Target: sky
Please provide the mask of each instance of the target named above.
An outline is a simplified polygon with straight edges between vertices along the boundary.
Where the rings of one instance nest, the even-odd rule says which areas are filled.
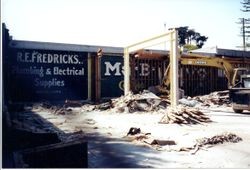
[[[96,45],[124,47],[137,42],[166,32],[169,28],[183,26],[188,26],[203,35],[208,36],[208,40],[203,47],[212,47],[216,46],[219,48],[234,49],[238,46],[242,46],[242,37],[240,37],[240,29],[241,25],[236,23],[241,17],[250,18],[249,13],[245,13],[240,10],[242,6],[239,0],[2,0],[2,22],[4,22],[15,40],[23,40],[64,43],[90,45]]]

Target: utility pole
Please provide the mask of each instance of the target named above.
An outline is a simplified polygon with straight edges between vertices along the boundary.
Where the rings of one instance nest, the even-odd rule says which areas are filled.
[[[243,51],[246,51],[248,46],[250,45],[247,41],[250,36],[250,18],[246,19],[247,18],[239,18],[240,22],[236,23],[239,24],[243,25],[241,27],[241,32],[240,36],[242,36],[243,47]]]
[[[243,42],[241,47],[243,47],[243,51],[246,51],[248,46],[249,47],[250,47],[250,43],[247,42],[249,41],[247,41],[250,36],[250,18],[246,19],[247,18],[240,18],[238,19],[241,21],[237,22],[237,24],[241,24],[242,25],[241,27],[241,31],[240,36],[242,36],[242,42]]]
[[[243,51],[246,51],[246,47],[245,40],[246,36],[245,38],[245,18],[242,18],[242,33],[243,37],[242,35],[243,39]]]
[[[242,0],[244,1],[240,3],[242,4],[244,9],[241,9],[241,11],[246,12],[250,12],[250,0]]]
[[[243,51],[246,51],[249,46],[250,48],[250,43],[247,42],[247,41],[250,36],[250,18],[245,18],[243,17],[238,19],[241,20],[236,24],[240,24],[242,25],[241,28],[241,32],[240,36],[242,36],[243,44]],[[250,0],[244,0],[241,2],[243,9],[240,10],[244,12],[244,13],[246,12],[250,12]]]

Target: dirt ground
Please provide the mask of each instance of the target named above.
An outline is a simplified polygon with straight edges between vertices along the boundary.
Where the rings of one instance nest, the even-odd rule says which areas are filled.
[[[81,135],[82,139],[88,141],[88,164],[90,168],[250,168],[250,112],[245,112],[241,114],[234,113],[230,107],[222,106],[217,106],[213,107],[204,107],[200,109],[214,122],[194,125],[172,124],[160,124],[159,121],[163,116],[163,112],[151,112],[143,113],[139,112],[131,113],[117,113],[109,110],[105,111],[87,111],[81,107],[72,108],[71,114],[56,114],[40,109],[32,109],[34,113],[38,114],[50,122],[56,127],[67,134],[76,133]],[[180,151],[180,148],[188,148],[192,147],[197,143],[197,139],[219,135],[226,132],[235,134],[243,139],[237,143],[226,142],[222,144],[213,145],[209,147],[203,147],[198,150]],[[140,128],[142,134],[148,133],[151,139],[175,141],[176,145],[150,145],[144,141],[140,140],[135,140],[134,136],[127,136],[128,131],[132,127]]]

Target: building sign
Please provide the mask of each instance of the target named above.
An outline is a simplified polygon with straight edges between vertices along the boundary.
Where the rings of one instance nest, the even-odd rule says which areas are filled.
[[[101,59],[101,97],[117,97],[119,96],[124,95],[124,74],[123,57],[121,56],[103,56]],[[161,71],[163,76],[164,70],[165,72],[163,65],[165,64],[161,61],[155,60],[151,63],[149,61],[143,60],[138,60],[135,64],[134,68],[130,69],[134,69],[135,75],[136,76],[131,79],[133,87],[135,88],[133,88],[136,92],[144,89],[148,87],[145,86],[150,84],[151,83],[155,83],[151,85],[158,85],[159,83],[159,70]],[[151,82],[153,77],[155,77],[155,82]]]
[[[79,52],[58,51],[50,50],[41,50],[19,49],[12,49],[11,51],[9,67],[9,90],[11,94],[11,100],[16,101],[30,101],[41,101],[45,100],[52,101],[62,101],[67,99],[72,100],[83,100],[87,99],[87,89],[88,91],[87,82],[87,53]]]
[[[124,94],[123,84],[124,80],[124,77],[123,72],[124,74],[123,65],[123,57],[121,56],[110,56],[104,55],[101,59],[101,97],[118,97]]]

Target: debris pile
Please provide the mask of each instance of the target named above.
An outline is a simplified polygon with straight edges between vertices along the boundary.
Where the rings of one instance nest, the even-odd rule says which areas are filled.
[[[78,113],[82,107],[86,108],[80,102],[76,101],[71,101],[67,100],[62,104],[60,104],[54,105],[48,102],[34,103],[32,107],[31,106],[31,110],[38,110],[42,111],[42,110],[51,112],[52,113],[58,115],[67,115],[75,113]]]
[[[243,140],[241,139],[243,138],[241,138],[234,134],[230,133],[224,133],[226,134],[218,135],[214,136],[210,138],[205,138],[207,137],[197,140],[199,146],[210,145],[220,144],[221,142],[221,144],[225,142],[229,142],[236,143]]]
[[[193,99],[204,104],[201,105],[206,106],[217,105],[221,105],[225,104],[228,105],[230,104],[229,95],[229,91],[227,90],[223,91],[221,91],[213,92],[207,95],[193,97],[192,99]]]
[[[111,109],[112,107],[112,102],[110,99],[110,101],[96,105],[94,108],[94,110],[102,110],[100,111]]]
[[[225,142],[237,143],[243,140],[242,139],[242,138],[232,133],[223,133],[225,134],[217,135],[216,135],[210,138],[207,138],[205,137],[201,139],[198,139],[196,144],[193,147],[189,148],[181,148],[180,152],[181,151],[187,151],[192,150],[194,151],[190,154],[195,154],[198,150],[203,148],[204,147],[212,147],[214,145],[219,144],[223,144]]]
[[[62,108],[58,107],[52,107],[51,109],[53,114],[55,114],[59,115],[57,114],[62,115],[67,115],[72,113],[72,109],[71,108],[61,107]]]
[[[152,133],[142,133],[140,128],[132,127],[131,127],[128,132],[126,136],[124,137],[131,139],[133,141],[142,141],[149,138],[148,134],[149,135]]]
[[[161,98],[157,96],[153,93],[147,90],[145,90],[138,94],[134,94],[130,91],[127,95],[112,99],[107,102],[102,103],[97,105],[89,104],[83,104],[82,102],[70,100],[66,100],[63,105],[53,105],[47,102],[38,103],[32,107],[37,108],[49,110],[55,114],[59,114],[64,115],[71,114],[75,109],[73,108],[79,108],[83,111],[92,111],[96,110],[100,111],[107,110],[113,111],[119,113],[125,112],[129,113],[140,112],[151,112],[158,111],[161,109],[166,109],[170,104],[169,99],[165,98]],[[182,107],[188,106],[191,107],[208,106],[215,105],[230,104],[229,97],[229,90],[223,91],[214,92],[208,95],[184,98],[180,99],[179,102]],[[199,113],[195,114],[192,110],[190,114],[189,110],[186,114],[192,115],[200,115]],[[176,120],[177,122],[182,120],[185,123],[187,123],[177,116],[177,119],[181,119],[181,120]],[[201,117],[201,121],[207,121],[202,119]],[[178,113],[174,115],[180,115]],[[183,116],[185,117],[185,113]],[[198,117],[194,116],[192,117]]]
[[[178,107],[177,110],[167,109],[166,113],[161,119],[159,123],[170,124],[174,123],[181,124],[198,124],[211,122],[210,118],[207,116],[202,112],[196,109],[186,107]]]
[[[128,132],[126,137],[129,137],[132,141],[141,142],[145,144],[147,144],[152,146],[161,147],[159,146],[164,146],[168,145],[168,146],[172,145],[176,145],[176,142],[173,140],[166,139],[168,140],[160,139],[156,139],[151,136],[151,133],[142,133],[140,128],[131,127]]]
[[[100,110],[104,110],[111,109],[115,111],[116,112],[122,113],[123,112],[127,112],[131,113],[139,111],[140,112],[158,111],[161,107],[163,109],[167,107],[170,103],[168,100],[159,98],[159,97],[154,94],[146,90],[139,94],[134,94],[131,92],[124,96],[118,97],[120,98],[113,99],[110,101],[96,106],[96,109]]]
[[[242,138],[232,133],[226,132],[219,135],[217,135],[210,137],[205,137],[198,139],[196,139],[195,143],[194,143],[189,146],[183,146],[182,142],[167,138],[163,139],[156,138],[149,133],[142,133],[141,128],[131,127],[125,137],[129,139],[134,142],[138,142],[141,144],[145,144],[154,148],[157,150],[175,151],[179,152],[184,151],[190,152],[191,154],[195,154],[199,149],[203,149],[208,148],[214,146],[212,145],[222,144],[226,142],[237,143],[243,140],[242,139]]]
[[[165,146],[166,145],[170,146],[171,145],[177,145],[177,143],[173,140],[164,140],[155,139],[151,140],[150,142],[148,142],[149,140],[144,141],[144,142],[149,144],[152,145]]]
[[[81,107],[83,104],[79,101],[69,100],[65,100],[64,106],[67,107]]]

